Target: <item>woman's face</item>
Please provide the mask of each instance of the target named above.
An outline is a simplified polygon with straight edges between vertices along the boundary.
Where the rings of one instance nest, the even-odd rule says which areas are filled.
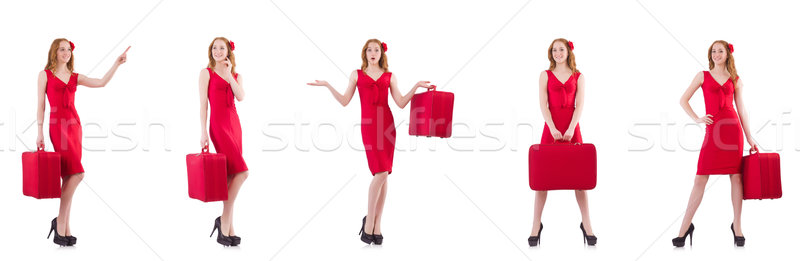
[[[380,44],[374,42],[370,42],[367,47],[366,52],[366,57],[368,61],[369,64],[376,65],[380,59],[381,57],[382,48]]]
[[[57,50],[56,56],[59,63],[68,63],[71,58],[72,52],[71,51],[70,45],[68,41],[61,41]]]
[[[226,60],[228,56],[228,51],[226,43],[222,40],[218,39],[219,40],[215,40],[212,46],[212,57],[213,57],[215,61],[220,62]]]
[[[724,45],[721,43],[716,43],[712,45],[711,54],[712,61],[718,66],[724,66],[727,60],[727,52]]]
[[[560,41],[556,41],[553,45],[552,54],[552,56],[556,63],[563,63],[567,60],[568,56],[568,52],[567,48],[568,48],[564,43]]]

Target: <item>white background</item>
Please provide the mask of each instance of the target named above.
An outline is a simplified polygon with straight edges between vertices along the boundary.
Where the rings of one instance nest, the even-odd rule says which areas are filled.
[[[0,200],[0,254],[4,260],[221,260],[435,260],[574,260],[586,258],[608,260],[792,260],[797,237],[797,159],[800,143],[796,74],[797,4],[789,1],[571,1],[162,1],[4,1],[0,16],[2,91],[0,98]],[[695,218],[697,246],[678,249],[672,247],[692,185],[703,129],[692,124],[677,102],[694,75],[707,67],[706,49],[717,38],[733,42],[738,71],[743,79],[752,132],[765,151],[781,152],[784,197],[778,200],[744,201],[743,230],[748,242],[745,248],[734,248],[729,227],[732,217],[728,177],[712,176],[703,202]],[[360,48],[369,37],[388,42],[388,59],[404,93],[418,80],[429,80],[456,95],[454,121],[458,123],[451,139],[408,137],[407,132],[408,109],[392,109],[398,126],[397,148],[383,224],[384,246],[368,248],[355,235],[366,212],[366,195],[370,178],[358,128],[359,97],[342,109],[324,88],[305,86],[305,82],[324,78],[343,92],[349,72],[360,67]],[[128,60],[105,89],[79,88],[75,102],[85,128],[83,164],[87,175],[75,194],[71,228],[79,240],[75,247],[60,248],[44,238],[51,219],[57,215],[58,200],[37,200],[21,195],[20,153],[34,148],[35,123],[36,75],[45,65],[50,42],[59,36],[75,41],[76,72],[99,78],[129,44]],[[543,219],[542,246],[529,249],[526,241],[531,229],[534,194],[527,185],[527,147],[540,140],[543,122],[538,105],[537,82],[539,73],[548,67],[546,52],[551,40],[562,36],[574,42],[578,68],[586,75],[586,102],[581,124],[584,140],[598,146],[598,187],[589,193],[593,228],[599,239],[596,248],[582,246],[579,212],[571,191],[550,192]],[[215,36],[225,36],[236,42],[237,69],[243,76],[247,98],[237,105],[242,121],[245,156],[251,173],[236,202],[235,228],[244,241],[240,247],[223,248],[207,236],[222,203],[202,203],[187,197],[185,154],[199,152],[197,79],[199,71],[207,65],[207,47]],[[700,91],[690,103],[698,114],[705,112]]]

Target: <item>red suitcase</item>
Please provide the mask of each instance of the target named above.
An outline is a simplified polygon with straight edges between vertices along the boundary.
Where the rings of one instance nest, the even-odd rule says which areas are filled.
[[[46,152],[43,147],[38,147],[36,152],[26,152],[22,153],[23,185],[23,195],[30,196],[38,199],[53,198],[60,198],[61,194],[61,158],[59,153],[55,152]]]
[[[775,153],[761,153],[756,149],[754,154],[752,149],[750,155],[743,157],[742,162],[743,199],[776,199],[782,197],[782,191],[780,171],[780,161],[779,154]]]
[[[529,152],[529,184],[532,190],[542,191],[547,190],[587,190],[594,189],[596,185],[597,173],[597,166],[596,149],[594,145],[586,143],[580,144],[559,143],[557,144],[537,144],[530,147]]]
[[[227,185],[227,176],[226,159],[224,154],[210,153],[206,145],[200,153],[186,155],[186,159],[188,175],[188,187],[189,197],[200,200],[204,202],[220,201],[227,200],[228,196]]]
[[[433,88],[423,93],[416,94],[412,97],[411,104],[409,128],[409,134],[417,136],[425,136],[429,137],[434,136],[444,138],[450,137],[452,130],[452,122],[454,99],[454,94],[449,92],[436,91],[436,87],[434,84]]]

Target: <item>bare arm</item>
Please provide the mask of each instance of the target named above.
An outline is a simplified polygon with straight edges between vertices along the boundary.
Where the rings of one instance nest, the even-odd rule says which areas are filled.
[[[691,107],[689,101],[693,95],[703,83],[704,76],[703,72],[699,72],[694,78],[689,86],[683,94],[680,99],[680,105],[684,110],[692,119],[694,121],[698,123],[704,123],[709,126],[714,121],[711,119],[714,115],[706,115],[702,117],[698,117]]]
[[[743,101],[743,83],[741,79],[738,79],[737,82],[734,93],[734,97],[736,104],[737,110],[746,139],[751,147],[755,147],[757,145],[751,135],[749,125],[749,115]]]
[[[46,88],[47,78],[45,71],[41,71],[38,76],[37,87],[37,129],[38,131],[36,145],[42,148],[44,147],[43,128],[44,117]]]
[[[576,96],[575,103],[575,109],[569,126],[567,131],[568,135],[563,138],[570,140],[572,136],[582,114],[583,107],[584,103],[585,91],[585,81],[584,74],[581,74],[578,79],[577,84]]]
[[[123,54],[118,57],[115,62],[112,66],[103,77],[99,79],[95,78],[91,78],[84,75],[78,75],[78,84],[93,88],[104,87],[111,79],[120,65],[126,63],[126,54],[130,47],[130,45],[123,53]]]
[[[322,86],[327,87],[336,100],[343,106],[348,105],[354,95],[356,88],[356,83],[358,78],[357,72],[353,71],[350,76],[347,89],[346,89],[344,94],[342,94],[337,91],[326,81],[316,80],[312,83],[307,83],[307,85],[316,86]]]
[[[429,85],[430,81],[420,81],[415,84],[412,88],[406,95],[402,95],[399,90],[397,86],[397,80],[394,74],[392,74],[390,82],[390,90],[392,97],[395,102],[401,109],[405,107],[409,102],[414,95],[416,91],[419,87],[427,88],[429,89],[435,86]]]
[[[201,141],[201,147],[204,147],[208,145],[208,133],[207,129],[208,111],[208,87],[210,75],[207,69],[203,69],[200,73],[199,78],[199,91],[200,113]]]
[[[539,82],[539,99],[540,109],[546,124],[549,128],[551,134],[556,141],[562,139],[562,135],[557,129],[554,124],[550,110],[549,111],[548,98],[547,86],[548,76],[544,70],[540,75]]]

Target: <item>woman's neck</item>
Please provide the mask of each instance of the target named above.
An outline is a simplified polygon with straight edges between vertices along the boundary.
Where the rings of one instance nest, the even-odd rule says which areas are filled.
[[[53,70],[54,70],[54,73],[59,72],[69,72],[69,70],[66,63],[58,63]]]
[[[728,74],[726,66],[724,64],[720,65],[719,64],[715,64],[715,66],[711,71],[715,73],[722,74]]]
[[[557,63],[553,71],[561,71],[559,72],[566,71],[571,71],[571,69],[567,66],[565,62],[561,62],[563,63]]]
[[[366,70],[371,71],[383,71],[383,69],[378,66],[376,62],[375,64],[370,63],[366,68]]]

